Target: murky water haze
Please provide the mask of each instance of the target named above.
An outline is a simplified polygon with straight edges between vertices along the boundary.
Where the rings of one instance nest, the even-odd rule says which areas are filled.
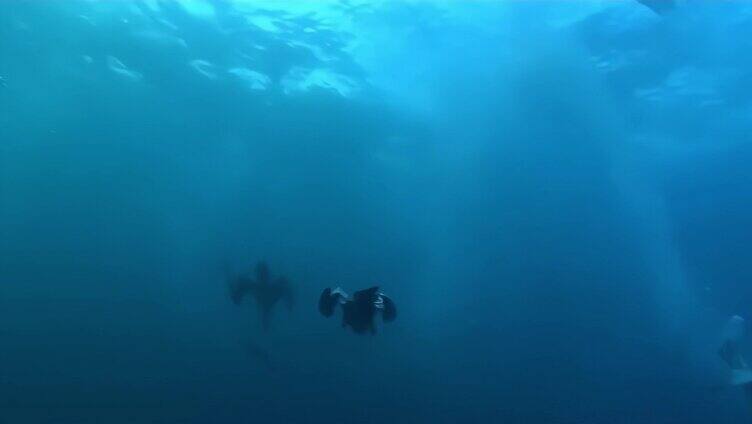
[[[737,423],[751,414],[716,355],[724,321],[732,314],[748,315],[752,299],[745,243],[749,240],[748,157],[750,63],[741,52],[749,36],[752,12],[744,2],[683,1],[661,16],[636,2],[160,2],[8,1],[0,4],[0,368],[1,423],[326,422]],[[377,284],[397,302],[400,315],[373,337],[355,335],[319,315],[315,305],[323,287],[339,285],[350,291]],[[230,303],[224,273],[250,270],[257,260],[267,260],[274,275],[287,275],[295,289],[294,309],[277,308],[270,332],[262,332],[254,305]]]

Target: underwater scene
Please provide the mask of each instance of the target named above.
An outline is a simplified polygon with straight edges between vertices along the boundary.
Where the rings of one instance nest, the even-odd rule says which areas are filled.
[[[752,421],[752,304],[752,1],[695,0],[0,0],[0,424],[470,423],[591,424],[721,424]]]

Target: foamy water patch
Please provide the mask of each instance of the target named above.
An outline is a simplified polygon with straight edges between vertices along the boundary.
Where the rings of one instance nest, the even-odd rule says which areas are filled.
[[[722,95],[719,90],[723,78],[733,77],[733,72],[720,70],[709,71],[692,67],[683,67],[672,71],[662,83],[653,87],[635,89],[634,95],[638,98],[650,101],[685,101],[692,99],[693,104],[703,107],[720,105],[724,103]]]
[[[265,15],[250,15],[246,17],[246,21],[250,24],[264,31],[276,33],[279,32],[279,29],[275,22],[275,18]]]
[[[227,71],[229,74],[235,77],[243,83],[249,90],[258,91],[266,90],[271,85],[271,80],[267,75],[247,68],[232,68]]]
[[[206,1],[202,0],[185,0],[177,2],[182,6],[185,11],[194,16],[203,19],[215,19],[215,11],[214,6],[210,3]]]
[[[140,73],[127,67],[121,60],[113,56],[107,56],[106,61],[108,69],[117,75],[126,79],[133,81],[140,81],[144,76]]]
[[[282,80],[281,84],[285,94],[291,94],[310,91],[317,88],[330,90],[335,92],[344,97],[350,97],[356,94],[360,90],[360,85],[352,79],[342,74],[337,73],[330,70],[321,68],[311,69],[296,67],[291,70]]]
[[[197,73],[211,80],[217,79],[217,75],[216,68],[213,64],[205,60],[197,59],[189,62],[189,66]]]

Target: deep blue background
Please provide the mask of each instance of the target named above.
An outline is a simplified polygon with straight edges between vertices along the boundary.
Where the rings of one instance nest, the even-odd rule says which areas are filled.
[[[632,1],[530,2],[116,2],[8,0],[0,3],[0,244],[0,423],[460,423],[739,423],[752,414],[715,355],[724,322],[731,314],[752,315],[751,198],[751,68],[752,10],[745,2],[684,1],[663,17]],[[340,285],[351,291],[378,283],[400,306],[400,318],[373,337],[352,335],[316,313],[317,296],[325,286]],[[262,333],[252,304],[237,309],[227,298],[223,270],[245,271],[260,258],[291,279],[297,291],[294,311],[277,310],[273,331]],[[271,366],[253,352],[267,352]]]

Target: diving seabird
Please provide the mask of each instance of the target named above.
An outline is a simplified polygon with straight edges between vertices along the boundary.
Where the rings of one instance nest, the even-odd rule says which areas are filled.
[[[381,313],[384,322],[391,322],[395,320],[397,315],[396,307],[393,301],[383,293],[379,291],[379,287],[376,286],[356,292],[350,297],[340,288],[327,288],[322,292],[319,302],[319,312],[326,317],[331,317],[334,313],[336,305],[340,305],[343,311],[342,318],[342,326],[352,328],[356,333],[363,334],[367,332],[375,335],[376,329],[374,320],[377,313]]]
[[[293,300],[292,290],[288,280],[281,276],[272,280],[267,263],[259,262],[256,267],[255,272],[255,279],[243,275],[233,278],[228,281],[228,286],[231,299],[236,305],[240,304],[246,295],[250,295],[255,301],[261,315],[261,322],[264,330],[269,330],[272,311],[275,305],[280,301],[284,302],[289,311],[292,308]]]

